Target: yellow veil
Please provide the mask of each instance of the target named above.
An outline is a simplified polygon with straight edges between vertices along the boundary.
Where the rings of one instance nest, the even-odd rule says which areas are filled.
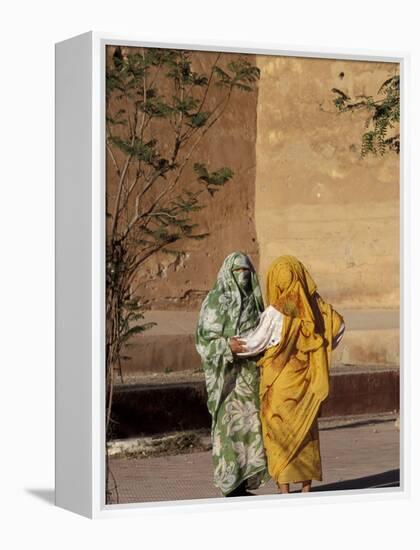
[[[329,369],[331,361],[332,341],[341,326],[342,318],[318,295],[316,284],[303,264],[293,256],[281,256],[272,263],[268,272],[266,284],[267,303],[284,313],[282,335],[279,345],[267,349],[264,355],[257,364],[262,367],[260,390],[262,423],[269,440],[281,441],[281,452],[278,445],[274,446],[276,450],[275,471],[279,472],[283,469],[299,447],[317,415],[322,402],[329,394]],[[292,412],[285,402],[283,386],[293,380],[294,372],[304,373],[298,388],[293,388],[292,394],[297,398]],[[282,378],[281,373],[287,365],[288,369]]]

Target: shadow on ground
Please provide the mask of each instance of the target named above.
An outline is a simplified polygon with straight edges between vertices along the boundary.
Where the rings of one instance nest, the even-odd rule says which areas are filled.
[[[400,487],[400,469],[394,469],[382,473],[360,478],[358,478],[317,486],[312,488],[313,493],[314,492],[344,490],[352,490],[373,488]]]
[[[54,505],[55,503],[55,490],[53,489],[38,489],[26,488],[25,490],[27,493],[32,495],[49,504]]]

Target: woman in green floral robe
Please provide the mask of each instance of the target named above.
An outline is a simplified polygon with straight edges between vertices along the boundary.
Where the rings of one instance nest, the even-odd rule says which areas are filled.
[[[262,441],[259,413],[259,372],[255,362],[251,359],[237,356],[234,352],[245,351],[237,337],[243,337],[257,326],[264,307],[261,292],[256,273],[248,257],[240,252],[236,252],[229,255],[224,261],[217,278],[214,288],[209,292],[202,305],[196,335],[196,346],[203,362],[208,399],[208,408],[212,418],[211,434],[215,484],[225,496],[238,496],[248,494],[247,489],[255,489],[267,478],[266,459]]]

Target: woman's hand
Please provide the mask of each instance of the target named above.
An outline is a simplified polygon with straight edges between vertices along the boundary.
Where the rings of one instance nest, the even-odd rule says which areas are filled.
[[[248,351],[244,343],[244,341],[236,337],[232,337],[229,341],[229,345],[232,352],[232,353],[236,354]]]

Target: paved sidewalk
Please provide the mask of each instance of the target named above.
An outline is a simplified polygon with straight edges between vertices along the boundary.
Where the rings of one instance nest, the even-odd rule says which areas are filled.
[[[324,481],[314,483],[314,490],[341,490],[372,487],[399,486],[399,432],[393,421],[352,427],[327,428],[320,431]],[[212,484],[213,471],[210,452],[194,452],[189,454],[144,458],[110,458],[110,465],[118,485],[119,503],[130,503],[219,497],[220,493]],[[271,481],[254,493],[259,495],[278,493],[275,484]]]

